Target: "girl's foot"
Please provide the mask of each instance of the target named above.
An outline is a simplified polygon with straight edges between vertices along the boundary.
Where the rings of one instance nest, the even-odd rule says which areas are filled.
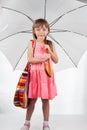
[[[44,125],[43,128],[43,130],[50,130],[50,127],[48,125]]]
[[[30,124],[24,124],[24,126],[20,129],[23,130],[29,130],[30,126]]]

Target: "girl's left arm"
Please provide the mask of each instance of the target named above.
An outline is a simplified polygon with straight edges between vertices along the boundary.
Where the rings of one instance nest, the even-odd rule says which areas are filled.
[[[50,52],[51,58],[52,59],[54,63],[58,63],[59,59],[57,54],[56,51],[54,44],[52,42],[52,51],[49,45],[45,45],[45,47],[48,51],[49,54]]]

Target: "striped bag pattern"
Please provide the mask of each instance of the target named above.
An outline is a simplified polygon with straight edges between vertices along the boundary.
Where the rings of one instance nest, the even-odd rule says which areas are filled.
[[[27,99],[28,92],[28,88],[29,84],[27,83],[29,83],[28,78],[28,74],[30,74],[26,71],[24,71],[21,75],[18,82],[15,93],[14,98],[14,104],[16,107],[27,108],[28,102],[28,97]]]

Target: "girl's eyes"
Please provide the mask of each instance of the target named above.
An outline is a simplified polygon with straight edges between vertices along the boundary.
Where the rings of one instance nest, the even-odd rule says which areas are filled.
[[[43,27],[43,31],[46,31],[48,29],[44,29]]]
[[[38,28],[35,30],[40,31],[40,29]]]
[[[48,29],[42,28],[43,29],[38,28],[35,30],[39,31],[43,30],[41,31],[46,31]]]

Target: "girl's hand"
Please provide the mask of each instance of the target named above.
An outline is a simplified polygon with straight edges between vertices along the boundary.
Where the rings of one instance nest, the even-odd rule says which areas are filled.
[[[44,59],[43,57],[44,61],[46,61],[50,58],[50,54],[47,53],[47,55],[46,53]]]
[[[53,63],[58,63],[58,58],[55,48],[54,44],[52,44],[52,51],[49,45],[47,44],[44,45],[44,46],[48,53],[46,54],[50,54],[51,59],[55,62]]]

